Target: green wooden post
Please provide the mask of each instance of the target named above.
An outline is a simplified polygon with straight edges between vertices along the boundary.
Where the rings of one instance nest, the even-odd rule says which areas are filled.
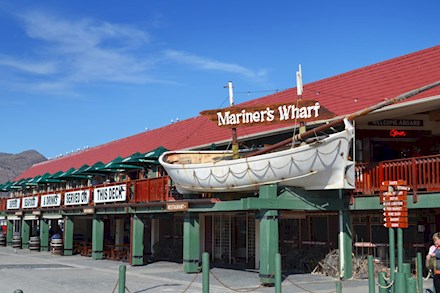
[[[394,286],[393,284],[394,292],[399,293],[407,293],[406,274],[400,271],[399,271],[395,273]]]
[[[406,281],[407,289],[407,293],[417,293],[417,283],[415,278],[407,278]],[[421,290],[420,292],[422,292]]]
[[[209,288],[210,284],[209,282],[210,266],[209,253],[205,252],[202,255],[202,292],[205,293],[209,293]]]
[[[40,251],[49,251],[49,224],[47,219],[41,218],[40,221]]]
[[[22,240],[22,248],[25,249],[29,248],[30,231],[30,227],[31,221],[26,220],[22,220],[21,234]]]
[[[422,256],[421,252],[417,252],[417,258],[416,262],[417,266],[417,284],[419,292],[423,292],[423,271],[422,260]]]
[[[281,293],[282,291],[282,268],[281,255],[280,253],[276,253],[275,258],[275,292],[277,293]]]
[[[7,233],[6,238],[7,244],[8,246],[12,246],[13,232],[14,227],[14,223],[13,220],[8,220],[7,223]]]
[[[403,272],[403,229],[401,228],[397,228],[397,250],[398,266],[398,270],[399,272]]]
[[[259,216],[260,220],[260,269],[259,276],[262,284],[274,284],[275,280],[274,278],[275,270],[275,255],[279,250],[278,244],[279,239],[278,222],[278,210],[260,210]],[[275,199],[277,196],[277,185],[267,185],[260,187],[259,194],[259,198],[270,199]]]
[[[126,281],[126,266],[124,265],[120,265],[119,267],[119,271],[118,288],[118,292],[121,293],[125,293]]]
[[[402,272],[404,272],[407,278],[411,278],[411,265],[408,263],[403,263],[402,266]]]
[[[200,236],[199,217],[199,213],[185,213],[183,227],[183,257],[184,273],[198,273],[199,256],[200,252],[199,243]]]
[[[64,240],[63,239],[64,244],[64,255],[73,255],[73,240],[74,228],[74,224],[72,218],[66,216],[64,220],[64,232],[63,234]]]
[[[339,231],[340,235],[338,245],[339,252],[341,256],[339,259],[339,267],[340,277],[343,279],[349,279],[353,277],[352,254],[353,256],[352,243],[351,218],[349,211],[339,211]]]
[[[369,289],[369,293],[375,293],[375,281],[374,270],[373,257],[372,255],[368,255],[367,260],[368,258],[368,279]]]
[[[386,281],[386,272],[379,272],[378,275],[378,281],[379,289],[379,293],[388,293],[389,291],[387,287],[388,285]]]
[[[96,260],[103,259],[103,249],[104,227],[104,221],[97,216],[94,216],[92,226],[92,258]]]
[[[144,222],[137,216],[139,215],[134,215],[131,217],[132,233],[132,249],[131,264],[135,266],[138,265],[143,265],[144,259],[143,261],[144,243]]]
[[[390,282],[392,282],[394,281],[395,269],[395,236],[394,230],[393,228],[389,228],[389,249],[390,275]],[[392,292],[394,289],[394,285],[392,288]]]
[[[342,283],[341,281],[337,281],[336,284],[336,293],[342,293]]]

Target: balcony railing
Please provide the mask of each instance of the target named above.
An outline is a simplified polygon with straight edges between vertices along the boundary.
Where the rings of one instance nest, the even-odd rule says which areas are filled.
[[[364,195],[371,195],[379,193],[382,181],[397,180],[401,179],[407,181],[407,184],[414,193],[440,191],[440,155],[434,155],[432,156],[416,157],[404,159],[384,161],[379,163],[365,163],[356,165],[356,185],[355,192]]]

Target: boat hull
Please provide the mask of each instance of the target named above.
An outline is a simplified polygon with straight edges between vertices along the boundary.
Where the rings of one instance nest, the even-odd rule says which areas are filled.
[[[219,151],[188,151],[166,152],[160,157],[159,161],[173,181],[179,193],[183,194],[227,192],[257,191],[261,185],[276,184],[283,186],[299,187],[309,190],[348,189],[354,188],[353,180],[354,176],[354,163],[348,160],[350,146],[353,136],[353,129],[350,123],[345,121],[345,130],[331,135],[320,141],[271,153],[237,159],[220,159],[218,161],[200,162],[200,158],[213,156],[224,158],[231,156],[231,152]]]

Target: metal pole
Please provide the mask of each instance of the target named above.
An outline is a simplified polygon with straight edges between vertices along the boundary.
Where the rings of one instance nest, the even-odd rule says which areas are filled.
[[[280,253],[276,253],[275,258],[275,292],[277,293],[281,293],[282,291],[281,285],[282,281],[281,259],[281,255]]]
[[[373,257],[372,255],[368,255],[368,277],[369,283],[368,281],[369,287],[369,293],[375,293],[375,283],[374,270]]]
[[[417,261],[416,259],[417,268],[416,272],[417,276],[417,285],[419,290],[417,291],[422,292],[423,292],[423,278],[422,261],[422,256],[421,252],[417,252]]]
[[[126,276],[126,266],[124,265],[120,265],[119,268],[119,280],[118,289],[119,293],[123,293],[125,292]]]
[[[404,272],[405,273],[407,278],[411,278],[411,265],[408,263],[403,263],[402,266],[402,272]]]
[[[414,278],[407,278],[406,282],[407,288],[407,293],[415,293],[417,292],[417,288],[416,279]]]
[[[205,293],[209,293],[209,271],[210,273],[209,253],[205,252],[202,255],[202,292]]]
[[[397,228],[397,250],[398,266],[398,270],[399,272],[403,272],[403,232],[402,228]]]
[[[390,282],[392,282],[394,281],[395,269],[395,235],[394,230],[393,228],[389,228],[389,252],[390,272]],[[394,287],[395,286],[391,287],[394,288]]]
[[[336,284],[336,293],[342,293],[342,283],[341,281],[337,281]]]
[[[379,293],[387,293],[389,292],[388,288],[386,288],[388,285],[386,281],[386,272],[379,272],[378,275]]]

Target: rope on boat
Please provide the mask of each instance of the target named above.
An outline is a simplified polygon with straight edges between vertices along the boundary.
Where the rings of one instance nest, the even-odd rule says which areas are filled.
[[[280,170],[285,168],[289,165],[294,165],[294,163],[299,163],[306,162],[320,155],[326,156],[334,153],[335,152],[339,151],[341,144],[340,140],[334,149],[327,152],[323,152],[318,149],[307,158],[303,159],[294,158],[293,156],[290,156],[290,160],[288,160],[285,164],[281,166],[276,166],[268,160],[267,165],[259,169],[253,168],[248,164],[246,168],[242,171],[238,172],[234,172],[229,167],[228,171],[221,175],[217,175],[210,169],[209,173],[205,178],[198,176],[198,174],[194,169],[193,176],[197,182],[202,183],[210,179],[210,178],[214,178],[218,182],[224,182],[230,175],[236,178],[241,178],[245,177],[245,175],[250,173],[254,175],[259,176],[263,173],[265,173],[270,170],[275,169]]]

